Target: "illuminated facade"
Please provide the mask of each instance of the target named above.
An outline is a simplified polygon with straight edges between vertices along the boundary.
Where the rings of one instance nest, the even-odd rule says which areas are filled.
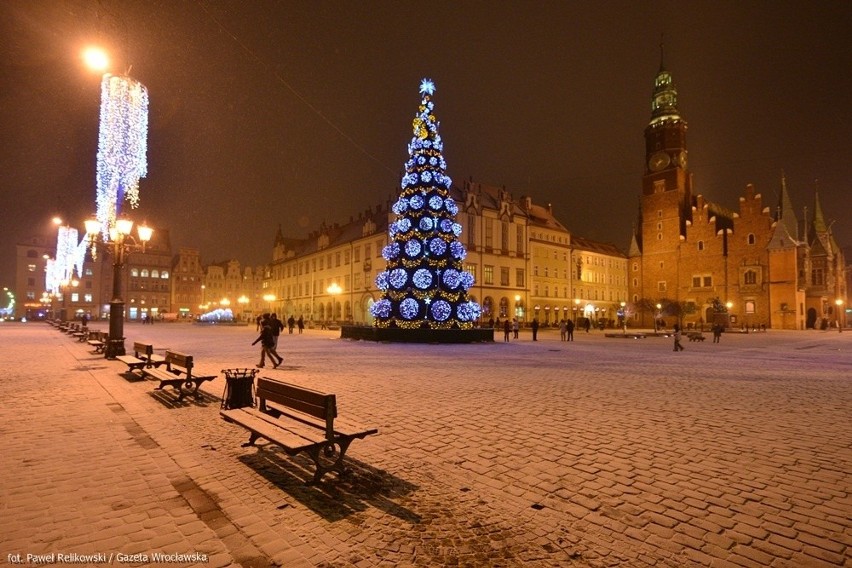
[[[654,317],[662,317],[670,325],[679,320],[691,327],[721,321],[733,327],[749,328],[802,329],[846,324],[844,313],[837,305],[848,307],[844,256],[824,219],[817,193],[810,216],[806,211],[800,224],[782,175],[778,202],[770,202],[748,184],[736,210],[724,207],[695,193],[692,174],[688,170],[686,136],[687,125],[677,110],[677,93],[670,74],[661,66],[654,83],[651,120],[645,130],[645,172],[642,179],[641,209],[628,254],[628,276],[631,318],[637,325],[652,326]]]
[[[619,303],[626,299],[625,256],[613,246],[573,237],[555,218],[550,208],[535,205],[529,196],[516,200],[503,188],[467,181],[461,187],[453,186],[449,193],[460,208],[456,219],[462,226],[462,241],[467,251],[463,269],[474,276],[475,281],[470,290],[470,298],[483,306],[480,322],[516,317],[527,325],[535,316],[543,324],[553,324],[578,312],[581,317],[611,321]],[[280,314],[302,316],[308,322],[334,321],[373,324],[369,308],[382,296],[374,281],[387,264],[380,252],[388,244],[387,227],[397,216],[381,205],[362,212],[344,225],[324,226],[303,238],[285,238],[279,227],[264,281],[264,293],[275,297],[271,307]],[[578,258],[591,268],[585,272],[572,269]]]

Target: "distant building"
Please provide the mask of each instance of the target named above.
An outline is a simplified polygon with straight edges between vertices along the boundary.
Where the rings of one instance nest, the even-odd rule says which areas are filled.
[[[171,312],[177,319],[192,319],[202,312],[200,306],[204,303],[203,292],[203,273],[199,249],[188,247],[179,247],[178,254],[173,257],[171,268]]]
[[[51,239],[41,236],[32,236],[16,245],[16,274],[14,290],[15,302],[14,316],[18,318],[37,319],[48,317],[52,310],[52,299],[46,296],[45,275],[47,259],[55,257],[56,241],[55,236]]]
[[[789,329],[818,328],[845,322],[845,314],[837,307],[848,305],[844,256],[824,219],[817,192],[811,215],[804,214],[800,224],[782,175],[778,203],[766,202],[751,184],[746,187],[737,210],[726,208],[695,192],[692,174],[688,170],[686,135],[687,125],[677,109],[677,92],[670,74],[661,66],[654,83],[651,119],[645,130],[645,172],[643,176],[639,217],[628,252],[628,279],[632,318],[637,325],[651,326],[659,316],[670,326],[678,320],[692,327],[720,321],[734,327]]]
[[[613,246],[575,237],[554,217],[550,207],[536,206],[528,196],[517,200],[503,188],[477,183],[470,180],[450,191],[460,210],[456,218],[462,226],[461,239],[468,251],[463,267],[476,278],[469,294],[483,306],[482,322],[515,317],[528,324],[534,317],[544,324],[554,324],[560,320],[579,316],[611,324],[619,304],[627,299],[625,256]],[[396,217],[385,204],[362,212],[342,225],[323,226],[303,238],[285,237],[279,227],[264,281],[264,292],[277,312],[316,322],[334,321],[373,324],[369,308],[381,295],[375,284],[376,277],[387,265],[380,252],[388,243],[388,222]],[[588,264],[590,270],[574,270],[577,262]]]
[[[236,320],[243,321],[252,320],[264,311],[264,301],[262,297],[263,285],[263,267],[242,267],[239,261],[232,259],[231,260],[207,265],[204,269],[202,284],[202,302],[200,306],[201,313],[209,312],[218,308],[230,309],[234,315]]]

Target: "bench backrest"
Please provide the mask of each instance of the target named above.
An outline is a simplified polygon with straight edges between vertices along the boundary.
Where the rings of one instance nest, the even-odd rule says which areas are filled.
[[[336,398],[334,394],[328,394],[291,384],[261,377],[258,378],[256,395],[259,401],[260,409],[266,411],[266,401],[292,409],[325,421],[326,425],[326,439],[332,439],[334,435],[333,422],[337,415]]]
[[[177,366],[185,369],[188,377],[191,376],[191,372],[193,365],[193,357],[182,353],[170,351],[167,350],[165,356],[165,360],[167,368],[171,369],[172,366]]]
[[[134,342],[134,350],[136,358],[141,358],[140,354],[144,355],[144,358],[150,358],[151,355],[153,355],[153,345],[139,342]]]

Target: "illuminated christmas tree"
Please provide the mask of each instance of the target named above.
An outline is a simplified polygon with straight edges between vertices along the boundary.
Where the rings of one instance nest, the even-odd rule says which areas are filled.
[[[399,197],[392,209],[397,218],[389,226],[390,243],[382,251],[388,267],[378,275],[376,283],[384,296],[370,308],[378,328],[395,327],[405,329],[470,329],[481,313],[480,306],[469,299],[468,291],[474,282],[473,276],[462,268],[467,251],[459,239],[463,228],[455,219],[459,208],[450,196],[451,178],[445,174],[446,163],[442,155],[443,146],[433,108],[432,96],[436,87],[431,80],[423,79],[420,85],[421,102],[413,123],[414,135],[408,149],[410,158],[406,163]]]

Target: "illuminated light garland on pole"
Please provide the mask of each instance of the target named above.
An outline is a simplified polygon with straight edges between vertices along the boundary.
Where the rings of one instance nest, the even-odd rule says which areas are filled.
[[[127,76],[120,76],[107,73],[103,77],[101,84],[101,98],[99,140],[97,158],[97,218],[100,224],[104,241],[109,241],[109,230],[114,227],[121,210],[121,205],[126,199],[134,209],[139,204],[139,180],[147,175],[148,92],[146,87],[139,82]]]

